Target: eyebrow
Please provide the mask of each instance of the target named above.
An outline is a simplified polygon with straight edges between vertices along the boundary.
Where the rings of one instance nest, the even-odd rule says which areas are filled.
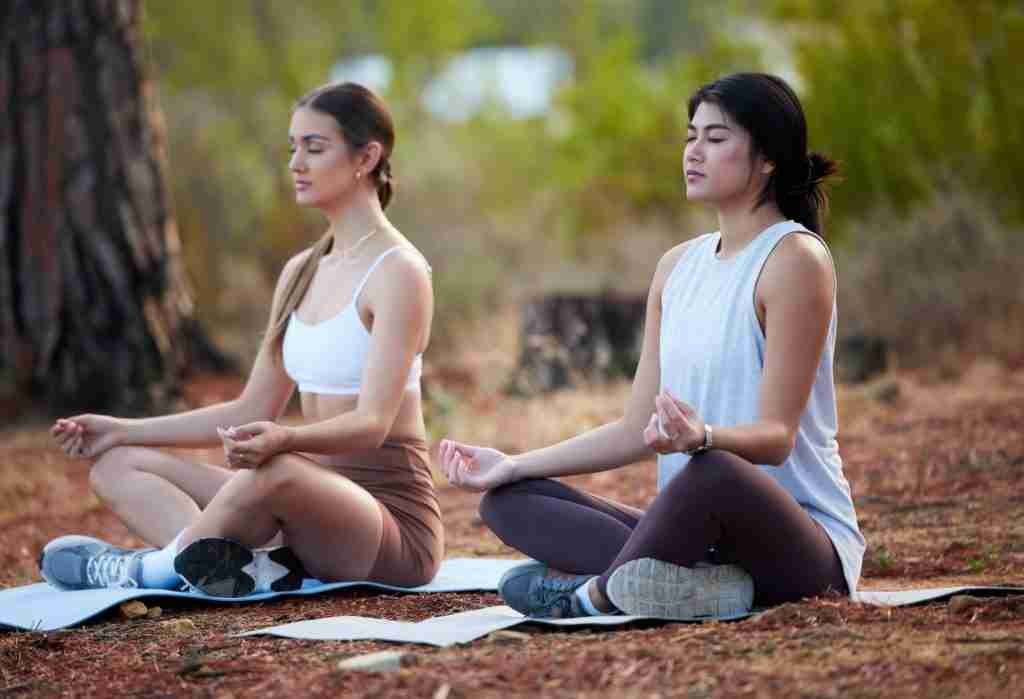
[[[725,124],[713,123],[705,126],[704,129],[706,131],[713,129],[720,129],[731,130],[731,128]],[[692,123],[688,124],[688,129],[699,130]]]
[[[306,142],[316,140],[329,141],[330,139],[324,136],[314,133],[303,135],[299,140]],[[294,141],[294,137],[289,134],[289,140],[290,142]]]

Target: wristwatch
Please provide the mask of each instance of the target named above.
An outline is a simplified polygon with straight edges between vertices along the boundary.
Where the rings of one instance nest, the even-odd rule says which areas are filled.
[[[692,456],[711,449],[713,445],[713,427],[709,424],[705,424],[705,436],[703,444],[697,446],[685,452],[688,455]]]

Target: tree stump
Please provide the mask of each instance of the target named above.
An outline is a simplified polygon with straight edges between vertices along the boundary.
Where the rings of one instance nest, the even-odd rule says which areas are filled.
[[[550,294],[526,303],[522,310],[520,358],[517,371],[512,381],[513,390],[523,393],[545,392],[572,385],[580,379],[605,380],[614,376],[633,376],[639,358],[646,301],[645,296],[557,294]]]
[[[142,71],[140,0],[9,0],[0,7],[0,361],[0,371],[7,394],[54,415],[89,410],[141,412],[165,408],[177,393],[183,371],[195,368],[226,369],[231,363],[208,342],[196,321],[180,255],[180,245],[164,182],[163,130],[154,102],[155,86]]]

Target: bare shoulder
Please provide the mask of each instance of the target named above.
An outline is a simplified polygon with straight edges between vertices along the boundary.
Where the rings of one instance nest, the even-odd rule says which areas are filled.
[[[758,286],[762,294],[769,295],[796,287],[804,290],[817,289],[832,291],[835,277],[832,259],[827,247],[823,241],[815,235],[804,233],[795,233],[786,236],[779,242],[766,260]]]
[[[413,283],[430,287],[432,276],[432,270],[425,256],[416,248],[410,245],[401,247],[397,253],[392,256],[391,267],[391,276],[400,282]]]
[[[373,274],[368,281],[368,287],[372,296],[378,293],[388,297],[394,296],[407,299],[411,297],[426,298],[432,297],[431,268],[425,257],[413,245],[402,245],[394,254],[390,254],[381,264],[379,268],[383,273]]]

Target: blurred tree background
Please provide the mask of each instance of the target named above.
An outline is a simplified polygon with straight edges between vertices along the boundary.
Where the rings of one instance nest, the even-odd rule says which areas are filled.
[[[395,163],[398,187],[391,215],[433,261],[438,299],[438,345],[443,346],[463,320],[538,290],[644,290],[659,252],[714,225],[706,212],[686,205],[680,174],[687,96],[702,82],[735,69],[779,72],[798,88],[808,113],[813,145],[843,162],[846,180],[834,189],[829,231],[839,263],[846,331],[882,336],[907,364],[929,361],[929,347],[1020,356],[1023,197],[1016,190],[1024,175],[1024,87],[1017,61],[1024,57],[1024,9],[1016,1],[882,0],[848,3],[831,0],[732,0],[712,5],[684,0],[415,0],[368,2],[240,0],[232,3],[147,3],[146,30],[169,127],[172,189],[199,307],[214,328],[242,328],[240,336],[222,333],[224,343],[244,358],[251,356],[266,307],[251,300],[266,297],[284,258],[315,235],[322,222],[292,205],[284,139],[290,106],[305,91],[326,81],[335,62],[369,53],[388,57],[393,71],[385,95],[399,123]],[[529,118],[515,118],[498,103],[459,121],[440,120],[423,108],[423,91],[453,57],[476,47],[554,46],[569,53],[573,76],[560,87],[550,110]]]
[[[710,213],[686,204],[680,172],[688,95],[704,81],[734,70],[764,70],[785,76],[804,99],[814,147],[843,162],[845,180],[834,188],[828,231],[839,268],[843,332],[879,336],[905,366],[933,362],[937,354],[983,353],[1019,362],[1024,328],[1022,228],[1024,204],[1017,185],[1024,177],[1024,11],[1018,0],[866,0],[854,4],[828,0],[730,0],[713,4],[679,0],[296,0],[199,3],[144,2],[146,49],[167,126],[168,177],[197,313],[219,345],[249,364],[265,322],[273,282],[284,260],[323,230],[319,216],[295,207],[287,166],[286,131],[292,103],[307,90],[328,81],[338,63],[370,56],[386,57],[390,73],[383,94],[396,117],[398,138],[393,161],[398,186],[390,217],[426,254],[434,266],[438,313],[432,356],[442,360],[465,324],[543,291],[644,291],[659,255],[673,243],[714,228]],[[548,109],[523,117],[496,99],[461,119],[443,119],[425,105],[428,91],[461,55],[496,47],[547,47],[562,50],[572,65]]]

